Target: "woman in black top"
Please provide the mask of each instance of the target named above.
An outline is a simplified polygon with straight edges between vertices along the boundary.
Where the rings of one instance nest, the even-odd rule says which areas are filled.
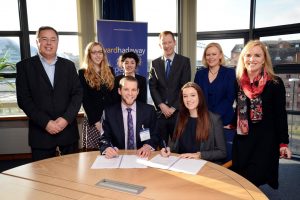
[[[125,76],[132,76],[136,78],[138,82],[139,93],[136,100],[145,103],[147,103],[147,82],[145,77],[137,74],[136,73],[137,68],[140,63],[140,61],[139,57],[136,53],[132,52],[128,52],[123,54],[119,57],[118,63],[119,67],[123,69],[124,70],[124,74],[116,76],[115,79],[115,83],[114,94],[116,103],[121,101],[121,97],[118,93],[119,81]]]
[[[209,112],[202,92],[200,88],[196,83],[188,82],[182,87],[180,95],[180,105],[179,114],[173,138],[174,144],[171,151],[182,155],[179,156],[185,158],[203,159],[214,162],[219,163],[226,158],[226,148],[223,130],[223,125],[220,116]],[[161,153],[162,156],[170,156],[170,148],[162,148]]]
[[[98,149],[98,140],[100,136],[102,129],[102,117],[104,109],[113,102],[112,99],[112,90],[114,87],[114,76],[112,68],[109,65],[106,53],[102,44],[97,42],[91,42],[86,46],[82,69],[79,70],[79,76],[83,89],[83,105],[86,115],[83,126],[83,148],[90,149]]]

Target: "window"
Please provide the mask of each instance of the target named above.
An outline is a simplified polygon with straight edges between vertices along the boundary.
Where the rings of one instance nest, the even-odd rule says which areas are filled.
[[[64,1],[58,0],[27,0],[27,4],[28,22],[30,31],[35,31],[41,26],[51,26],[55,28],[59,32],[65,31],[70,32],[78,32],[77,17],[77,9],[76,0],[62,0]]]
[[[0,13],[0,19],[1,17],[0,24],[0,31],[13,31],[20,30],[20,27],[18,15],[18,1],[16,0],[1,0]]]
[[[161,32],[166,30],[171,31],[176,35],[177,29],[177,0],[163,0],[165,1],[157,0],[148,1],[140,0],[135,0],[135,21],[140,22],[148,22],[148,47],[147,62],[148,70],[149,72],[150,63],[152,60],[160,56],[161,56],[161,50],[159,46],[159,42],[158,35]],[[148,102],[152,101],[150,93],[148,95]]]
[[[239,55],[243,47],[244,39],[225,39],[221,40],[198,40],[197,43],[197,67],[201,66],[202,64],[202,58],[204,51],[205,47],[210,43],[212,42],[216,42],[220,44],[222,48],[225,58],[226,65],[229,66],[236,66],[237,64]]]
[[[263,41],[268,46],[270,55],[272,59],[272,63],[276,65],[277,64],[300,64],[300,34],[289,34],[285,35],[281,35],[265,37],[261,37],[260,40]]]
[[[20,53],[20,46],[18,37],[0,37],[0,116],[5,115],[9,115],[23,112],[17,107],[16,102],[15,76],[16,72],[15,65],[17,62],[21,60]]]
[[[0,116],[6,116],[10,115],[23,114],[23,111],[19,109],[17,105],[15,79],[16,75],[15,64],[21,60],[20,41],[21,36],[24,38],[28,37],[30,41],[30,51],[31,55],[37,55],[37,49],[35,39],[35,33],[40,26],[52,26],[59,32],[59,42],[58,55],[69,59],[73,61],[78,68],[79,66],[79,47],[78,40],[77,9],[77,0],[66,0],[62,1],[56,0],[26,0],[28,16],[28,24],[20,24],[24,27],[29,28],[29,33],[33,35],[21,32],[19,18],[19,11],[24,9],[23,4],[19,4],[17,0],[1,0],[0,17],[8,20],[1,20],[0,23],[0,80]],[[66,14],[66,8],[68,8],[67,15]],[[24,2],[25,0],[18,0]]]
[[[300,16],[299,7],[299,1],[297,0],[280,1],[280,0],[275,1],[273,0],[264,0],[262,1],[256,1],[256,15],[255,24],[256,28],[267,27],[281,25],[297,23],[299,23]]]
[[[141,0],[135,0],[135,12],[136,14],[135,21],[142,22],[148,22],[148,32],[151,33],[159,33],[163,31],[167,30],[171,31],[175,33],[177,32],[177,1],[175,0],[153,0],[149,1]]]
[[[221,0],[223,1],[215,0],[204,1],[202,0],[197,0],[197,32],[204,31],[211,31],[228,30],[245,29],[249,29],[249,21],[250,17],[249,13],[250,7],[250,0],[246,1],[236,0]]]

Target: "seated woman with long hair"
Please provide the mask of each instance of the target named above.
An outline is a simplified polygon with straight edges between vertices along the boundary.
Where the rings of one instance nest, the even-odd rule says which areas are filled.
[[[170,149],[169,147],[161,149],[161,155],[165,157],[169,156],[171,152],[181,154],[180,157],[185,158],[203,159],[217,163],[221,163],[226,157],[226,146],[223,131],[223,124],[220,116],[209,112],[205,100],[203,93],[199,86],[195,83],[189,82],[182,87],[180,94],[180,105],[179,114],[173,136],[174,145]]]

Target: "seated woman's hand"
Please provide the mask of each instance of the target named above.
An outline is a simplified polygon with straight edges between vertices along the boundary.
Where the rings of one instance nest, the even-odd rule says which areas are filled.
[[[201,156],[200,152],[196,152],[198,153],[185,153],[180,155],[179,157],[182,158],[199,159],[201,158]]]
[[[166,157],[170,156],[171,152],[169,147],[165,147],[167,148],[162,148],[160,151],[160,153],[162,157]]]

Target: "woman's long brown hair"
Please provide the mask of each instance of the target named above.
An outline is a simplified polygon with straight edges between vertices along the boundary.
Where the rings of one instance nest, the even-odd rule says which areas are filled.
[[[178,139],[183,133],[187,123],[190,114],[189,110],[185,107],[183,100],[183,90],[187,88],[193,88],[197,91],[199,102],[198,106],[197,107],[197,114],[196,137],[196,141],[198,142],[203,141],[208,139],[210,124],[209,114],[205,98],[201,89],[196,83],[192,82],[188,82],[181,88],[180,97],[180,102],[179,115],[174,134],[173,139],[174,140]]]

